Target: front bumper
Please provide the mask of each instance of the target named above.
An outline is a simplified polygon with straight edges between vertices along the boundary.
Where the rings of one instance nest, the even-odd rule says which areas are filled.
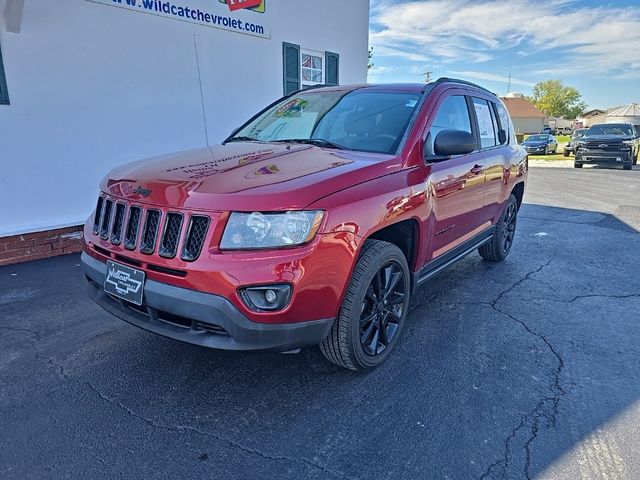
[[[327,337],[335,319],[328,319],[297,323],[279,324],[266,324],[254,322],[245,317],[235,306],[224,297],[174,286],[148,279],[144,286],[144,306],[139,307],[105,293],[103,286],[106,274],[106,264],[83,252],[81,259],[84,271],[88,281],[88,294],[96,304],[117,317],[145,330],[180,341],[216,349],[249,351],[253,350],[274,351],[286,351],[317,344]]]
[[[528,147],[530,148],[525,147],[526,152],[529,154],[534,154],[532,155],[539,154],[544,154],[546,151],[547,146],[542,146],[544,147]]]
[[[576,153],[575,161],[579,163],[625,164],[632,163],[632,157],[631,152],[626,151],[610,152],[586,152],[583,150],[578,150]]]

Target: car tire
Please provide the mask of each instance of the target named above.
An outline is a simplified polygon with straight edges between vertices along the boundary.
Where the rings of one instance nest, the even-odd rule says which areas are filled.
[[[337,318],[328,336],[319,345],[321,351],[328,360],[339,366],[356,371],[374,368],[384,362],[396,345],[407,315],[410,295],[410,276],[406,257],[398,247],[390,243],[377,240],[368,240],[365,244],[356,264]]]
[[[565,157],[569,157],[570,153],[568,150],[564,150],[563,152],[563,156]]]
[[[492,262],[500,262],[506,259],[512,247],[516,229],[517,222],[518,206],[515,196],[512,193],[506,203],[502,214],[495,227],[495,231],[491,241],[481,246],[478,251],[483,259]]]
[[[584,164],[580,163],[574,161],[574,168],[581,168],[584,166],[582,165]]]

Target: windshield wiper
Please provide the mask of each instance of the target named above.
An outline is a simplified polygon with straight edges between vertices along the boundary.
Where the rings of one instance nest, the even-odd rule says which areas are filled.
[[[308,144],[324,148],[330,148],[343,150],[347,148],[343,146],[324,139],[316,138],[310,139],[289,139],[277,140],[274,142],[283,143],[293,143]]]
[[[236,142],[247,141],[254,141],[258,142],[262,141],[255,138],[246,136],[238,136],[236,137],[231,137],[225,140],[224,143]]]

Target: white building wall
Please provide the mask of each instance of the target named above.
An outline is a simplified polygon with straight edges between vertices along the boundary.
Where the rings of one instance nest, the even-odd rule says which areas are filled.
[[[123,163],[160,154],[217,143],[253,114],[283,94],[282,41],[299,44],[302,48],[340,53],[340,83],[366,83],[369,0],[268,0],[266,13],[241,12],[244,17],[268,26],[272,37],[267,39],[151,15],[83,0],[25,0],[20,33],[9,33],[0,19],[0,39],[11,105],[0,105],[0,237],[82,223],[94,207],[99,180],[112,168]],[[211,0],[216,9],[227,7]],[[7,0],[0,0],[1,13]],[[198,68],[202,85],[201,95]]]
[[[640,124],[640,116],[607,116],[606,119],[606,123],[627,123],[636,124],[636,125]]]

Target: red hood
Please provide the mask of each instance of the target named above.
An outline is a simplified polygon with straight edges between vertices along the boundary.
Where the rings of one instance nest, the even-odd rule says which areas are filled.
[[[101,189],[115,196],[157,205],[207,210],[223,210],[260,211],[295,209],[303,208],[321,198],[348,187],[401,169],[401,162],[397,157],[379,154],[325,149],[307,145],[290,145],[246,142],[188,151],[140,161],[114,169],[101,183]]]

